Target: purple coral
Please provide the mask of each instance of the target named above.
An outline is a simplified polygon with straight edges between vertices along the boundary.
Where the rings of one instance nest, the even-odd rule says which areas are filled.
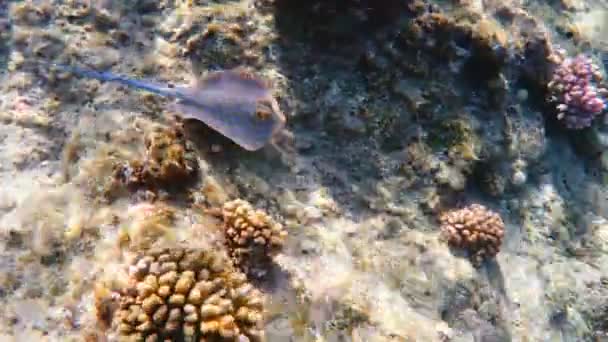
[[[582,129],[590,126],[594,118],[602,113],[607,108],[607,102],[604,96],[608,95],[608,90],[598,85],[603,80],[598,66],[593,63],[591,59],[581,54],[575,57],[563,58],[563,51],[560,50],[558,58],[559,63],[553,73],[552,79],[548,85],[550,93],[550,101],[556,104],[557,118],[563,121],[566,127],[570,129]]]

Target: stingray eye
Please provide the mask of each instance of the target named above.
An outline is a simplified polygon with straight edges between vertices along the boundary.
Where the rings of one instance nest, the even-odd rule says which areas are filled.
[[[257,119],[262,120],[268,120],[271,118],[272,114],[272,110],[268,103],[261,101],[257,103],[255,115]]]
[[[270,119],[271,116],[271,112],[267,111],[261,111],[257,110],[255,115],[256,115],[257,118],[261,120],[266,120]]]

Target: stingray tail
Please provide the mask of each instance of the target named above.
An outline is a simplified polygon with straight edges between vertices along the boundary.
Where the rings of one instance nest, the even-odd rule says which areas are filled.
[[[145,81],[137,80],[109,72],[99,72],[94,70],[81,68],[76,66],[72,66],[57,64],[53,64],[53,67],[63,71],[72,73],[82,77],[96,79],[103,82],[115,82],[134,88],[145,90],[162,96],[171,97],[181,97],[174,88],[171,88]]]

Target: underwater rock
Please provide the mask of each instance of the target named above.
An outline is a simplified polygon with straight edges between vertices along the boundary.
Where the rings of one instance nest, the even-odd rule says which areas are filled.
[[[586,228],[588,232],[587,243],[595,249],[603,253],[608,253],[608,220],[601,216],[592,215],[591,218],[588,218],[586,224]]]
[[[360,40],[363,36],[368,36],[379,28],[394,23],[404,11],[408,11],[409,2],[394,0],[345,0],[313,1],[291,0],[266,0],[261,2],[270,3],[274,6],[279,30],[286,31],[297,31],[297,33],[304,33],[314,43],[324,47],[330,47],[348,42],[352,43]]]
[[[10,15],[14,22],[19,25],[40,26],[46,23],[51,17],[53,10],[53,6],[49,3],[37,3],[25,2],[23,3],[17,4],[11,7]]]
[[[504,233],[504,223],[499,215],[478,204],[472,204],[462,209],[450,211],[441,215],[440,220],[442,233],[447,237],[449,244],[457,247],[466,249],[470,254],[474,265],[479,266],[486,259],[494,257],[499,251]]]
[[[477,24],[472,26],[467,20],[462,20],[440,11],[429,10],[417,16],[411,21],[402,35],[406,47],[420,49],[444,62],[452,63],[452,67],[459,66],[453,71],[457,72],[464,71],[471,80],[478,82],[487,82],[487,87],[494,83],[503,69],[507,64],[507,34],[497,22],[482,18],[477,13],[468,13]]]
[[[267,19],[255,12],[259,4],[243,6],[242,2],[235,2],[217,3],[212,2],[195,4],[196,10],[192,10],[192,5],[183,4],[186,15],[180,11],[172,11],[159,25],[159,31],[166,38],[168,42],[175,46],[176,54],[190,59],[195,69],[201,72],[219,67],[223,69],[229,69],[246,65],[261,65],[267,57],[266,53],[276,36],[272,31],[266,29],[260,30],[258,29],[267,25]]]
[[[602,122],[598,122],[582,132],[581,136],[576,138],[580,139],[579,140],[580,146],[579,150],[582,153],[589,156],[593,156],[601,153],[604,154],[608,149],[608,125]]]
[[[528,176],[526,171],[527,163],[522,159],[516,159],[512,164],[511,175],[510,179],[511,183],[515,186],[520,186],[524,184],[527,180]]]
[[[539,161],[546,151],[548,143],[544,119],[541,112],[537,111],[531,111],[520,105],[515,105],[507,108],[504,117],[505,124],[503,129],[504,139],[507,146],[507,151],[509,159],[511,163],[518,159],[526,160],[531,163]],[[499,149],[500,153],[493,155],[500,159],[504,159],[503,151]]]
[[[499,160],[493,159],[483,163],[477,168],[478,182],[484,192],[494,197],[500,197],[507,193],[521,189],[523,185],[527,182],[528,178],[527,162],[520,158],[513,160]]]
[[[103,330],[110,328],[111,326],[113,312],[117,309],[116,302],[116,296],[114,296],[111,290],[101,283],[96,283],[94,289],[95,309],[96,317],[98,324]]]
[[[173,229],[176,218],[175,208],[166,205],[158,201],[154,203],[141,202],[129,208],[127,213],[132,217],[133,221],[126,231],[124,231],[120,241],[125,243],[128,242],[130,247],[135,250],[140,250],[149,248],[156,242],[164,237],[167,237]]]
[[[176,247],[169,249],[151,250],[139,256],[130,268],[131,282],[129,286],[121,290],[120,307],[114,314],[115,325],[120,337],[135,341],[162,341],[166,340],[181,341],[239,341],[245,339],[252,342],[265,340],[262,325],[263,298],[261,293],[246,281],[245,275],[232,269],[227,261],[207,250]]]
[[[507,188],[508,184],[508,180],[503,171],[504,167],[490,167],[489,168],[487,164],[483,164],[480,168],[479,182],[482,190],[489,195],[494,197],[498,197],[502,196],[505,192]]]
[[[595,334],[601,337],[602,323],[603,319],[605,322],[606,299],[608,289],[600,271],[595,267],[577,260],[557,261],[544,265],[540,269],[542,276],[546,279],[545,294],[547,301],[547,308],[553,324],[559,327],[561,331],[560,335],[569,340],[591,340],[602,341],[602,338],[590,338]],[[590,329],[597,328],[595,333]]]
[[[441,185],[446,185],[453,190],[458,191],[464,190],[477,162],[485,144],[485,140],[479,135],[478,123],[474,118],[464,116],[460,118],[439,120],[435,127],[429,131],[429,143],[431,143],[436,151],[443,150],[448,158],[439,158],[438,165],[438,169],[435,175],[435,181]],[[487,129],[486,132],[491,130]]]

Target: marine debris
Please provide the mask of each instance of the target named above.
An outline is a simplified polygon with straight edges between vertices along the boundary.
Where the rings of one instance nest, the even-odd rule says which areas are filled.
[[[594,64],[590,58],[582,54],[572,57],[566,57],[564,51],[556,51],[556,57],[558,64],[548,85],[550,103],[554,104],[558,120],[562,121],[565,126],[570,129],[582,129],[590,126],[595,118],[604,112],[607,106],[607,101],[608,89],[600,85],[603,79],[598,65]]]
[[[246,276],[234,270],[228,261],[207,250],[176,247],[151,250],[139,256],[130,268],[131,284],[121,292],[119,309],[114,313],[114,325],[117,329],[120,337],[133,341],[240,341],[244,339],[253,342],[264,340],[262,311],[264,300],[261,293],[246,281]]]
[[[447,237],[449,244],[455,247],[466,249],[470,254],[472,261],[475,266],[480,266],[483,261],[487,259],[492,258],[499,252],[504,232],[504,224],[500,216],[496,213],[479,204],[473,204],[461,209],[448,211],[440,216],[441,229],[442,233]]]

